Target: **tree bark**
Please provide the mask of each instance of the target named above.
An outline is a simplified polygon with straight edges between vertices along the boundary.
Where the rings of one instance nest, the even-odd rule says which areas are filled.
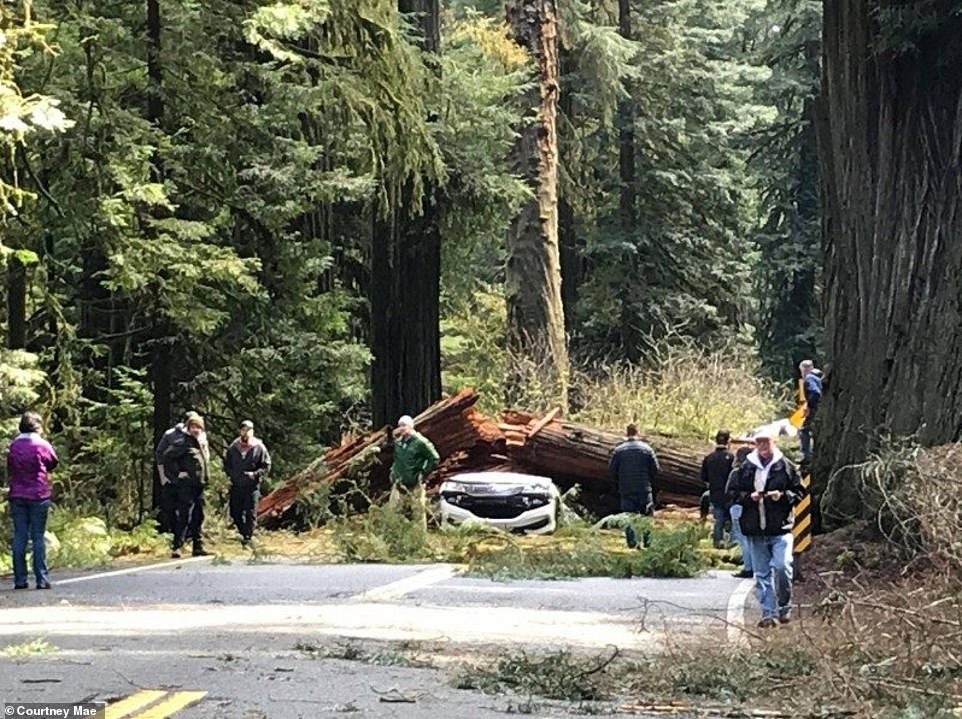
[[[559,256],[561,275],[561,285],[562,305],[566,334],[570,335],[574,331],[580,284],[584,273],[583,262],[584,251],[583,243],[578,237],[576,215],[571,196],[573,180],[566,183],[559,183],[558,220],[559,236]],[[570,128],[578,126],[573,99],[573,93],[562,91],[559,98],[559,114],[564,120],[559,131],[559,160],[572,150],[578,141],[576,137],[570,135]],[[560,46],[559,51],[559,64],[560,82],[564,83],[566,77],[576,71],[575,63],[571,52]],[[565,133],[563,128],[569,128],[569,133]]]
[[[8,340],[7,345],[9,349],[24,349],[26,345],[26,299],[27,285],[26,266],[15,254],[11,254],[8,261],[7,295],[8,325]]]
[[[526,102],[537,112],[534,121],[522,128],[514,150],[515,170],[527,181],[534,194],[512,223],[507,238],[506,293],[508,312],[508,340],[514,351],[529,355],[536,354],[543,361],[552,391],[559,403],[566,408],[569,370],[562,297],[558,226],[558,149],[556,119],[559,89],[558,76],[558,20],[555,0],[507,0],[506,15],[513,39],[528,51],[536,64],[538,80],[527,93]]]
[[[371,319],[372,373],[372,413],[375,426],[392,423],[402,414],[415,414],[441,398],[439,305],[441,261],[440,205],[439,190],[435,182],[426,181],[419,211],[413,209],[418,199],[407,192],[400,208],[392,208],[389,218],[376,220],[372,248]],[[398,0],[398,10],[409,18],[419,30],[420,47],[430,55],[436,54],[440,46],[440,0]]]
[[[860,514],[859,482],[847,471],[833,473],[861,460],[883,441],[880,432],[915,436],[926,445],[957,439],[962,429],[962,247],[962,75],[957,71],[962,58],[962,19],[948,0],[927,4],[933,23],[913,22],[910,5],[883,2],[881,9],[866,0],[834,0],[824,3],[824,58],[819,137],[823,184],[823,238],[825,257],[824,314],[828,341],[825,392],[816,431],[816,481],[833,477],[821,507],[829,524]],[[893,13],[910,22],[886,23]]]

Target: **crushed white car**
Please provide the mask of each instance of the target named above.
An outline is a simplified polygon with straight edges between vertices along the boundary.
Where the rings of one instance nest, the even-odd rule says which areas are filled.
[[[546,477],[513,472],[493,471],[463,473],[453,476],[441,484],[438,495],[441,523],[457,525],[471,521],[508,531],[541,534],[551,533],[556,529],[560,498],[560,493],[552,480]]]

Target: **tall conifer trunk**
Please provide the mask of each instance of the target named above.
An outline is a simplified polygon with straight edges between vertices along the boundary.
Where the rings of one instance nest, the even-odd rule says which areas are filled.
[[[410,210],[416,199],[409,194],[402,198],[402,207],[393,209],[388,218],[376,220],[372,248],[371,314],[372,384],[372,414],[375,425],[391,424],[403,413],[415,414],[441,398],[439,309],[441,260],[440,207],[438,186],[431,181],[426,181],[419,211]],[[421,48],[428,54],[427,63],[435,64],[433,56],[440,50],[440,0],[398,0],[398,10],[409,17],[418,29]]]
[[[567,405],[568,375],[569,369],[562,299],[558,225],[558,147],[556,122],[559,90],[558,65],[558,18],[555,0],[508,0],[506,7],[507,20],[514,40],[529,52],[535,63],[537,73],[536,80],[527,94],[527,102],[537,117],[522,129],[514,151],[515,168],[531,187],[534,197],[525,204],[509,229],[507,240],[506,293],[508,316],[508,340],[514,352],[534,354],[547,371],[552,393],[563,406]]]
[[[574,326],[579,293],[579,287],[584,273],[583,262],[584,251],[583,240],[579,238],[573,199],[567,195],[574,189],[569,185],[559,184],[558,219],[559,251],[562,303],[566,332],[570,333]],[[559,131],[559,163],[576,147],[578,140],[570,131],[578,123],[573,100],[573,93],[561,91],[558,103],[559,113],[565,120]],[[564,78],[576,71],[576,64],[571,51],[559,46],[559,81],[564,84]],[[569,128],[568,135],[563,132],[563,128]]]
[[[962,137],[962,17],[950,0],[925,3],[925,18],[914,3],[826,0],[824,7],[824,59],[819,138],[823,183],[823,233],[825,257],[825,320],[828,343],[825,394],[816,431],[816,478],[823,483],[834,471],[860,461],[881,439],[879,430],[916,435],[927,444],[957,439],[962,431]],[[821,506],[829,522],[860,513],[859,487],[849,472],[840,472]]]

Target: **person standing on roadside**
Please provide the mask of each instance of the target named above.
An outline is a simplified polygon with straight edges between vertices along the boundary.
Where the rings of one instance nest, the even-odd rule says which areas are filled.
[[[427,521],[424,479],[437,465],[440,459],[437,451],[431,441],[415,430],[413,418],[407,414],[398,419],[393,446],[394,455],[390,472],[391,490],[389,502],[390,506],[398,508],[408,517],[426,528]]]
[[[729,518],[728,501],[725,490],[734,461],[734,457],[729,449],[730,441],[730,431],[722,429],[717,432],[715,439],[715,449],[703,459],[701,466],[701,478],[708,491],[714,522],[712,537],[714,548],[719,549],[724,548],[723,539],[725,525]]]
[[[248,546],[252,538],[256,516],[256,505],[259,494],[260,483],[269,473],[271,466],[270,454],[262,441],[254,435],[253,421],[245,420],[239,425],[238,436],[227,449],[223,462],[224,471],[230,481],[230,515],[242,539],[242,546]]]
[[[739,525],[749,542],[758,598],[762,611],[759,627],[766,628],[775,626],[776,622],[784,624],[791,620],[791,606],[793,567],[793,541],[794,507],[807,493],[796,468],[774,445],[773,432],[755,434],[756,449],[748,455],[731,487],[731,500],[743,507]]]
[[[741,529],[741,520],[743,509],[739,503],[732,503],[729,512],[731,520],[731,536],[739,545],[742,557],[742,570],[733,574],[736,578],[745,579],[751,579],[754,575],[752,566],[752,555],[749,542]],[[732,490],[737,480],[739,469],[744,463],[748,455],[754,448],[753,446],[745,445],[740,447],[735,454],[735,463],[727,481],[725,491],[727,497],[731,498]]]
[[[822,380],[820,370],[816,369],[812,360],[804,360],[799,365],[803,386],[803,392],[805,401],[804,420],[799,431],[800,449],[804,462],[809,462],[812,457],[812,447],[813,443],[812,430],[816,414],[822,395]]]
[[[164,467],[166,476],[173,478],[174,492],[176,498],[173,527],[172,558],[180,558],[182,545],[189,539],[192,543],[192,556],[206,556],[210,554],[203,549],[202,530],[204,515],[204,489],[209,477],[209,449],[206,439],[205,424],[202,417],[194,415],[185,422],[187,432],[181,441],[172,444],[164,451]]]
[[[160,480],[159,516],[160,532],[173,532],[177,498],[176,493],[175,477],[168,476],[164,467],[164,456],[169,446],[183,442],[187,434],[187,423],[192,418],[201,416],[196,412],[188,410],[184,416],[184,420],[165,431],[155,448],[155,462]],[[202,439],[206,443],[206,436]]]
[[[629,424],[626,429],[626,439],[614,449],[609,460],[609,477],[618,484],[621,512],[650,516],[654,513],[653,487],[659,471],[658,460],[652,447],[639,438],[637,427],[633,424]],[[629,548],[638,548],[638,539],[636,529],[630,525],[625,528],[626,542]]]
[[[19,432],[10,445],[7,456],[7,466],[9,486],[8,496],[13,527],[12,556],[15,589],[26,589],[28,585],[26,554],[28,541],[32,544],[34,575],[37,589],[50,589],[46,559],[45,530],[52,492],[49,474],[59,463],[57,455],[51,444],[42,437],[42,421],[38,414],[26,411],[20,419]]]

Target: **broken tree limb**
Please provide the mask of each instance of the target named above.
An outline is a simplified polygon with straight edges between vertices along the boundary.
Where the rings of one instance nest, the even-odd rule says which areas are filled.
[[[301,496],[319,487],[332,485],[346,475],[353,462],[367,452],[377,450],[380,460],[370,469],[367,484],[375,491],[387,488],[389,468],[393,459],[393,432],[388,426],[357,437],[350,438],[327,451],[323,457],[289,479],[279,488],[261,499],[257,508],[258,523],[269,525],[278,524],[293,507]],[[414,419],[418,431],[431,439],[443,461],[458,451],[465,453],[467,459],[455,465],[461,467],[471,467],[485,464],[485,458],[494,453],[506,454],[505,438],[495,423],[473,408],[479,397],[473,389],[465,389],[432,405]],[[436,471],[426,479],[431,484],[440,480]]]

